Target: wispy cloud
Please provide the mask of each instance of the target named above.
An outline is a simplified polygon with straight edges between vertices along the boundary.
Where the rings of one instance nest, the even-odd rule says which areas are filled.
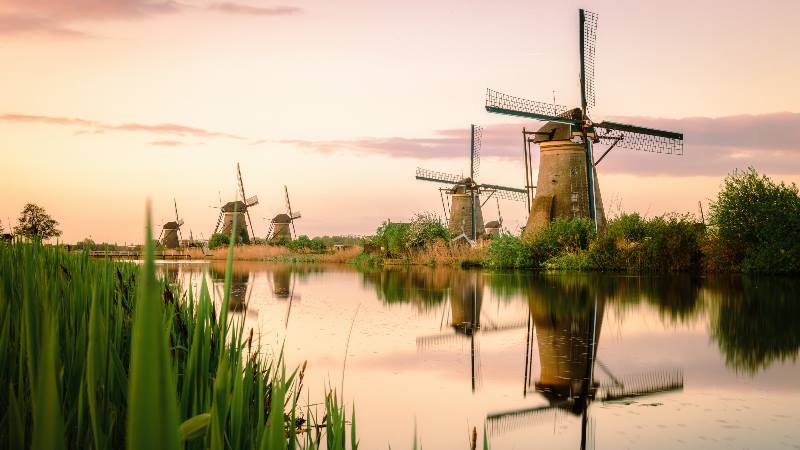
[[[110,124],[94,120],[68,117],[16,114],[0,114],[0,121],[9,122],[77,127],[82,128],[76,133],[83,134],[100,133],[114,131],[141,132],[160,135],[188,136],[206,138],[221,138],[243,140],[247,138],[233,134],[209,130],[202,128],[170,123],[152,124],[129,123],[119,124]]]
[[[221,2],[198,6],[187,3],[167,0],[0,0],[0,35],[43,34],[80,38],[93,36],[82,29],[87,24],[105,21],[124,21],[137,20],[191,11],[205,10],[217,13],[266,17],[294,15],[303,12],[300,8],[282,5],[268,6],[256,6],[235,2]]]
[[[614,117],[617,121],[649,127],[683,132],[685,136],[684,156],[656,154],[618,149],[613,150],[597,168],[604,173],[696,175],[718,175],[751,165],[763,170],[778,173],[800,173],[800,113],[774,113],[759,115],[744,115],[715,118],[698,117],[679,119],[665,119],[642,117]],[[303,148],[326,153],[342,151],[402,158],[422,159],[468,157],[469,131],[465,128],[439,130],[429,137],[394,137],[380,138],[370,137],[341,140],[286,140],[281,142]],[[535,122],[488,125],[483,132],[482,156],[522,160],[522,127],[526,125],[529,130],[538,128],[542,124]],[[598,144],[595,151],[602,152],[606,148]],[[538,159],[538,152],[534,152],[534,159]]]
[[[173,140],[158,140],[150,142],[150,145],[159,146],[176,147],[185,145],[183,144],[185,143],[179,141]]]
[[[234,14],[257,16],[281,16],[298,14],[302,12],[300,8],[288,6],[260,7],[231,2],[221,2],[212,4],[207,8],[212,11]]]

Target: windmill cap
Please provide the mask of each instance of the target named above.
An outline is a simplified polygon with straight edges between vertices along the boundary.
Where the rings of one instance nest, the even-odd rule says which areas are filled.
[[[485,224],[485,228],[500,228],[500,224],[499,221],[493,220],[494,221],[490,221]]]
[[[222,208],[222,212],[245,212],[247,208],[244,202],[240,201],[232,201],[234,202],[229,202],[225,204]]]
[[[290,223],[291,219],[288,215],[284,213],[280,213],[275,216],[272,220],[273,222],[278,223]]]
[[[467,192],[467,185],[473,184],[473,180],[469,177],[465,177],[458,183],[463,183],[454,186],[450,189],[450,193],[455,194],[463,194]]]
[[[179,227],[178,223],[174,221],[172,221],[164,223],[163,228],[166,229],[179,229]]]
[[[536,143],[554,140],[570,140],[572,137],[572,125],[564,124],[553,122],[548,122],[540,128],[538,129],[532,140]],[[571,118],[579,121],[582,115],[580,108],[575,108],[558,115],[561,117]]]

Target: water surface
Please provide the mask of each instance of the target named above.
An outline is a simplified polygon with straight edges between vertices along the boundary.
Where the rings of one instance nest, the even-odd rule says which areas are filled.
[[[603,449],[633,448],[666,449],[800,448],[800,365],[796,360],[800,343],[800,282],[783,278],[701,277],[682,276],[638,277],[620,275],[466,271],[447,268],[398,268],[361,272],[348,267],[235,262],[231,307],[261,341],[263,350],[274,354],[283,346],[289,368],[308,362],[305,383],[310,404],[319,402],[328,386],[343,392],[349,405],[355,403],[361,448],[410,448],[415,428],[424,448],[465,449],[471,427],[486,428],[492,448]],[[204,276],[220,300],[225,269],[222,262],[196,263],[166,262],[159,266],[170,278],[197,289]]]

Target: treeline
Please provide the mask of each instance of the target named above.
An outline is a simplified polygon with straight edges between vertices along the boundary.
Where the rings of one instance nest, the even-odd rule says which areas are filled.
[[[589,220],[556,221],[535,235],[525,238],[504,234],[494,238],[488,248],[484,264],[489,267],[649,272],[698,271],[776,273],[800,273],[800,199],[796,185],[778,184],[751,168],[726,177],[717,199],[711,203],[709,220],[707,224],[690,214],[670,214],[646,219],[637,213],[623,214],[609,221],[605,230],[598,234]]]

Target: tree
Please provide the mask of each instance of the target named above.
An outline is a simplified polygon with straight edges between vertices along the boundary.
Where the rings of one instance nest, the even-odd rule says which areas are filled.
[[[24,207],[18,220],[18,224],[14,229],[14,233],[32,240],[46,240],[51,238],[60,236],[62,232],[56,228],[60,224],[49,215],[42,207],[28,202]]]
[[[712,233],[722,258],[721,264],[747,272],[800,272],[800,198],[796,185],[777,184],[751,167],[744,171],[737,171],[725,178],[718,200],[710,205]]]

